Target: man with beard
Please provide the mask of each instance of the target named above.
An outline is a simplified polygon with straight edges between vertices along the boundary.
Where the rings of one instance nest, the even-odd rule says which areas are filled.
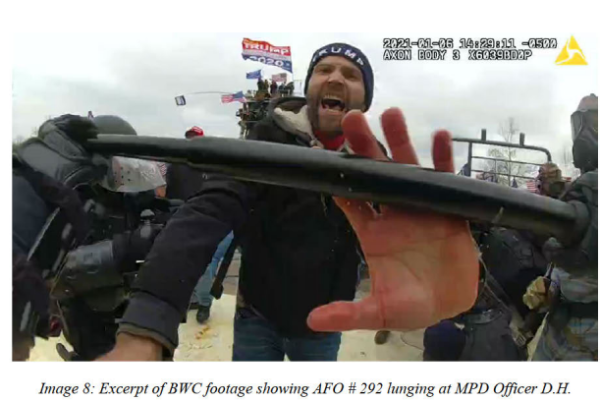
[[[336,360],[343,329],[413,329],[423,327],[470,308],[475,298],[478,273],[477,256],[466,221],[436,214],[387,206],[376,207],[364,201],[337,198],[305,190],[239,182],[225,177],[214,176],[204,184],[200,192],[181,207],[157,239],[134,285],[136,291],[122,320],[116,346],[103,360],[151,360],[171,356],[177,345],[177,329],[195,284],[209,262],[219,242],[233,229],[242,249],[237,308],[234,325],[233,360],[283,360],[286,354],[291,360]],[[362,113],[369,109],[373,98],[374,76],[367,57],[357,48],[344,43],[334,43],[318,49],[313,56],[306,79],[305,98],[282,98],[272,103],[267,117],[255,126],[248,139],[352,153],[378,160],[389,160],[370,130]],[[380,120],[395,162],[417,165],[416,154],[410,142],[404,117],[398,108],[384,112]],[[450,134],[439,130],[434,136],[432,153],[436,171],[453,171]],[[369,267],[372,280],[372,294],[358,302],[353,302],[361,250]]]

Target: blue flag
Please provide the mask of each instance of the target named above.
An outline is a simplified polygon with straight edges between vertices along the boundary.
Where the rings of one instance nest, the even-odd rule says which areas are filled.
[[[184,106],[186,105],[186,101],[184,96],[183,95],[175,97],[175,101],[177,106]]]
[[[261,69],[256,71],[250,72],[246,74],[246,78],[249,79],[262,79]]]

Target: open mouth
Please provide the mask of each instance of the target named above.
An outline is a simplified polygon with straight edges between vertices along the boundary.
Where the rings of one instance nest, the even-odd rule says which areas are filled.
[[[346,110],[346,105],[344,101],[340,97],[332,95],[327,95],[322,97],[321,102],[321,107],[326,110],[345,112]]]

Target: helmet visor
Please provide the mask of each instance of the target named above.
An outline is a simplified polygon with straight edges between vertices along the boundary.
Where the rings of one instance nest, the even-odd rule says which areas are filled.
[[[146,160],[122,157],[118,156],[113,156],[109,170],[102,185],[107,189],[115,192],[130,193],[141,192],[155,189],[167,185],[156,162]]]
[[[598,133],[598,110],[582,110],[580,111],[575,111],[571,116],[571,121],[572,137],[573,141],[588,127],[593,134],[597,137]]]

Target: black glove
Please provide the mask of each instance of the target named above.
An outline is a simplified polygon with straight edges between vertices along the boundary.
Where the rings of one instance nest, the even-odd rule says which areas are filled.
[[[122,274],[137,270],[136,260],[144,260],[162,226],[146,223],[133,232],[127,232],[115,235],[112,241],[103,241],[79,247],[68,254],[65,263],[64,269],[59,280],[56,284],[53,293],[57,299],[68,298],[79,294],[83,294],[96,289],[122,285],[123,281]]]
[[[137,270],[136,261],[145,259],[151,248],[155,239],[162,229],[161,225],[145,223],[143,225],[131,233],[128,232],[116,235],[113,240],[113,250],[115,262],[118,270],[123,273]]]
[[[87,293],[94,290],[102,288],[119,286],[123,284],[123,279],[121,275],[118,271],[115,263],[111,241],[102,241],[89,245],[81,246],[69,252],[66,258],[64,266],[61,274],[53,289],[53,297],[59,300]]]

